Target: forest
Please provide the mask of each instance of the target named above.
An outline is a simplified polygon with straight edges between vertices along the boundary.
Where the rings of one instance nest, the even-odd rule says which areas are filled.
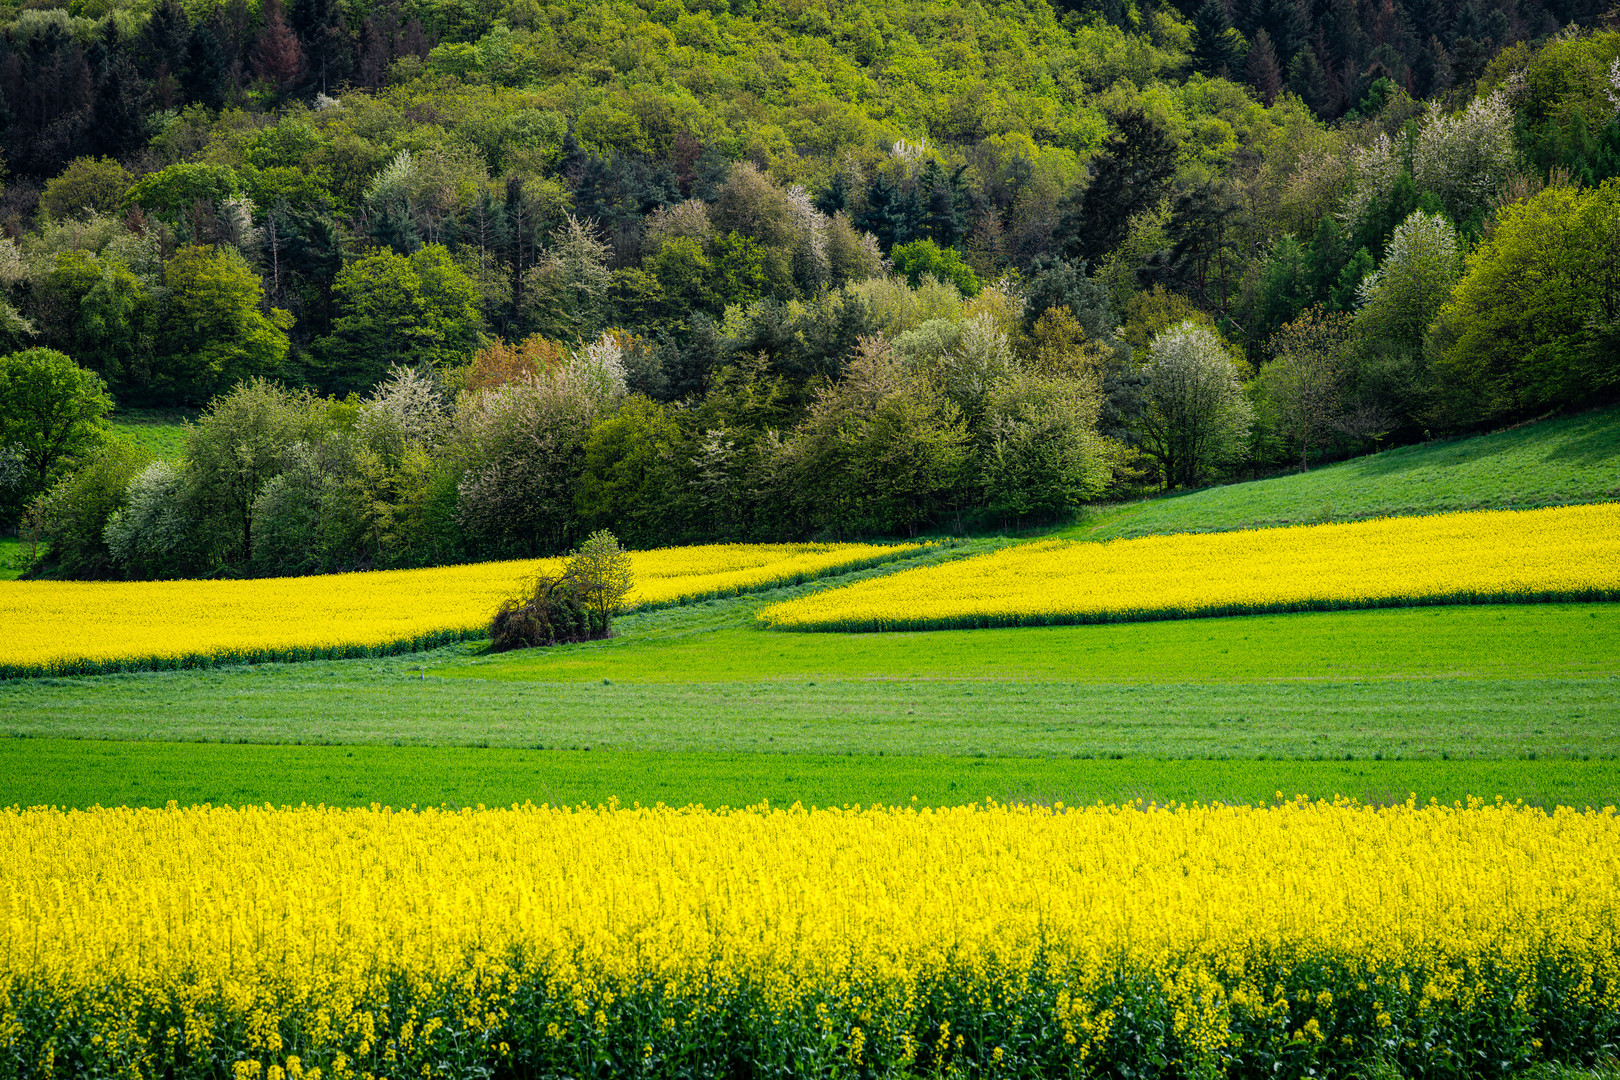
[[[0,529],[43,544],[39,573],[90,578],[302,573],[556,553],[607,527],[630,544],[905,535],[1055,521],[1098,499],[1269,473],[1597,404],[1620,386],[1620,37],[1585,0],[1253,0],[941,3],[934,0],[482,0],[461,2],[74,0],[71,7],[3,9],[0,43]],[[183,456],[159,457],[112,434],[108,417],[156,408],[191,417]]]

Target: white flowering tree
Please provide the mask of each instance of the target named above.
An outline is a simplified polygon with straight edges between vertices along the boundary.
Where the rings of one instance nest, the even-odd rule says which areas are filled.
[[[1368,145],[1351,149],[1348,162],[1349,191],[1339,218],[1352,235],[1377,209],[1388,201],[1401,170],[1394,143],[1387,134],[1379,133]]]
[[[1513,112],[1505,94],[1499,91],[1471,102],[1461,113],[1448,115],[1432,110],[1419,132],[1413,148],[1413,176],[1420,190],[1435,192],[1456,220],[1463,220],[1485,209],[1514,169],[1516,160],[1513,142]]]
[[[435,378],[421,370],[396,366],[390,369],[387,376],[360,407],[356,427],[369,447],[389,460],[398,460],[410,446],[432,447],[439,443],[449,425],[449,403],[445,389]]]
[[[1425,332],[1450,295],[1462,273],[1462,259],[1456,231],[1444,217],[1416,210],[1394,230],[1382,265],[1362,283],[1358,291],[1359,309],[1356,316],[1356,330],[1363,338],[1382,345],[1411,352],[1420,349]]]
[[[1240,381],[1238,368],[1227,350],[1212,329],[1187,320],[1162,332],[1153,339],[1144,369],[1143,409],[1137,424],[1141,448],[1159,463],[1166,485],[1192,486],[1241,454],[1253,421],[1253,410]]]

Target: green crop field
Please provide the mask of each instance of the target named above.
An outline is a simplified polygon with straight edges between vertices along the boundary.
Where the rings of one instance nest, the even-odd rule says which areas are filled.
[[[606,800],[682,803],[966,801],[976,799],[1258,799],[1278,791],[1387,800],[1412,792],[1449,801],[1467,794],[1582,804],[1614,801],[1620,742],[1620,604],[1562,604],[1416,608],[1088,626],[859,635],[770,633],[753,625],[761,605],[897,569],[882,567],[800,586],[621,617],[613,640],[491,656],[476,642],[400,657],[0,682],[0,802],[75,804],[178,801],[493,804]],[[1612,480],[1620,413],[1609,411],[1458,443],[1414,448],[1311,473],[1144,503],[1131,511],[1159,522],[1150,531],[1214,527],[1285,518],[1356,470],[1383,469],[1381,509],[1446,510],[1485,486],[1494,460],[1528,503],[1597,498]],[[984,539],[924,559],[950,559],[999,545]]]
[[[1303,794],[1330,798],[1338,794],[1378,803],[1435,798],[1447,803],[1473,796],[1524,800],[1539,805],[1605,806],[1620,803],[1620,761],[1489,760],[1354,761],[1086,759],[985,756],[528,750],[437,747],[251,745],[0,738],[0,805],[145,805],[346,804],[500,806],[529,801],[554,805],[601,804],[616,798],[626,805],[701,804],[706,806],[898,804],[949,805],[985,799],[1078,805],[1101,801],[1252,803]]]
[[[349,771],[348,787],[299,787],[311,801],[348,801],[401,787],[387,753],[406,748],[483,747],[622,755],[627,763],[607,775],[629,776],[646,755],[848,755],[870,763],[856,780],[802,770],[797,799],[828,802],[877,783],[886,769],[900,769],[920,796],[939,792],[911,776],[961,758],[1048,759],[1048,764],[1009,764],[996,791],[958,792],[972,798],[1012,791],[1019,775],[1050,787],[1056,760],[1121,758],[1137,762],[1128,790],[1219,794],[1165,772],[1161,759],[1225,760],[1212,775],[1262,759],[1307,762],[1427,759],[1425,790],[1455,794],[1437,781],[1452,760],[1497,761],[1496,784],[1527,760],[1599,758],[1620,755],[1620,606],[1606,605],[1450,607],[1063,628],[850,637],[776,634],[747,627],[754,607],[775,597],[770,593],[623,618],[614,641],[487,657],[468,643],[413,656],[84,678],[17,680],[0,684],[0,714],[19,754],[55,739],[236,743],[335,743],[379,748]],[[63,788],[43,773],[29,801],[87,802],[125,797],[128,786]],[[731,802],[785,797],[771,764],[719,788]],[[501,782],[486,802],[549,796]],[[631,785],[620,796],[682,801],[674,792]],[[1121,783],[1093,780],[1073,786],[1078,794],[1121,790]],[[598,780],[566,789],[585,799],[606,790]],[[659,767],[660,783],[695,772]],[[355,789],[355,777],[369,772],[378,786]],[[717,790],[693,782],[691,799]],[[1318,773],[1314,794],[1337,773]],[[218,770],[205,769],[198,779],[207,788]],[[1601,797],[1584,779],[1573,789]],[[1530,797],[1528,788],[1491,792]]]
[[[1057,535],[1098,540],[1166,533],[1227,530],[1481,509],[1519,509],[1620,499],[1620,409],[1609,408],[1472,438],[1398,448],[1304,473],[1198,490],[1184,494],[1100,509]]]

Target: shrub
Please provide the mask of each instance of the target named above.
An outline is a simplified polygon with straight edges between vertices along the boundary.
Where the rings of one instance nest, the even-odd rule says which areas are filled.
[[[609,620],[590,608],[585,601],[585,589],[581,582],[565,574],[555,577],[539,575],[530,596],[505,600],[496,613],[490,625],[491,648],[498,651],[600,639],[609,635]]]
[[[619,610],[633,583],[629,554],[623,550],[611,532],[599,530],[588,537],[557,576],[538,575],[529,594],[502,602],[489,627],[492,646],[497,651],[599,639],[610,637],[612,616]]]

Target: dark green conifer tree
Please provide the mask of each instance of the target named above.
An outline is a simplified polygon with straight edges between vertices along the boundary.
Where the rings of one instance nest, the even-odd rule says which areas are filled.
[[[1114,131],[1101,154],[1095,160],[1090,184],[1067,195],[1060,205],[1061,215],[1053,240],[1066,257],[1095,262],[1119,245],[1125,235],[1131,215],[1157,202],[1167,189],[1175,169],[1176,143],[1158,124],[1139,110],[1129,109],[1114,117]]]

